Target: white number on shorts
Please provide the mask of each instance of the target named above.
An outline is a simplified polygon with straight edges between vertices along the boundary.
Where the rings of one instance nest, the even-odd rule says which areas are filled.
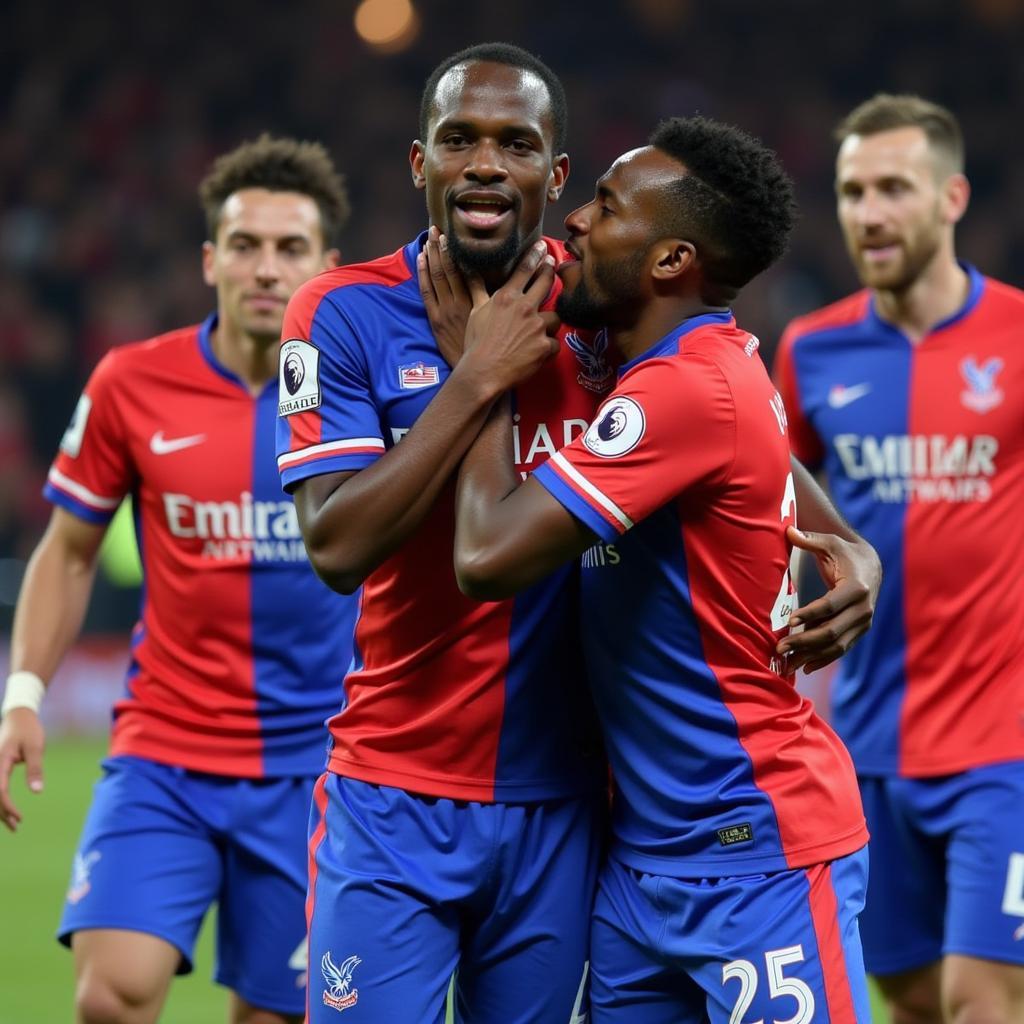
[[[1002,907],[1002,911],[1008,915],[1024,917],[1024,853],[1010,853],[1008,869]]]
[[[796,1012],[790,1017],[783,1020],[775,1020],[772,1024],[810,1024],[814,1015],[815,1003],[813,994],[805,982],[797,978],[787,978],[782,971],[786,965],[804,961],[802,944],[765,952],[766,969],[770,998],[788,995],[796,1000]],[[757,971],[753,964],[746,960],[735,960],[723,966],[723,985],[734,977],[741,981],[739,996],[730,1016],[729,1024],[744,1024],[743,1017],[755,998],[758,982]],[[763,1019],[745,1024],[765,1024]]]
[[[757,976],[756,969],[753,964],[746,960],[736,960],[722,966],[723,986],[726,982],[734,978],[738,978],[741,984],[738,998],[730,1015],[729,1024],[742,1024],[743,1017],[753,1001],[757,988]],[[762,1020],[749,1024],[764,1024]]]
[[[780,588],[771,612],[771,626],[773,633],[787,628],[790,616],[795,608],[796,594],[792,581],[790,569],[787,567],[781,582]],[[784,525],[789,518],[796,525],[796,499],[793,475],[790,472],[787,476],[784,494],[780,509],[781,519]]]

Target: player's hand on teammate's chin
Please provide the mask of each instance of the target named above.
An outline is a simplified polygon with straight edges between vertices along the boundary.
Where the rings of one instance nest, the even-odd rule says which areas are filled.
[[[790,619],[791,628],[801,625],[805,628],[782,639],[777,646],[778,653],[788,655],[788,667],[791,671],[803,667],[806,673],[824,667],[839,658],[870,628],[882,577],[881,563],[873,547],[862,539],[854,543],[832,534],[804,532],[790,526],[786,533],[793,545],[814,555],[819,571],[829,590],[824,596],[794,611]]]
[[[554,282],[554,261],[543,242],[538,242],[526,253],[505,284],[489,296],[481,280],[467,281],[473,305],[467,324],[464,356],[458,368],[474,374],[487,393],[496,396],[531,376],[558,351],[559,343],[551,333],[556,327],[557,318],[539,311]]]
[[[27,786],[33,792],[40,792],[43,787],[43,773],[42,766],[45,741],[45,731],[36,712],[28,708],[15,707],[8,711],[0,724],[0,819],[11,832],[15,831],[23,816],[10,797],[10,783],[15,765],[25,762]]]
[[[454,367],[461,357],[464,349],[466,326],[472,306],[470,292],[465,279],[451,257],[446,239],[433,224],[429,229],[426,243],[417,260],[417,271],[419,286],[433,334],[440,352],[450,366]]]

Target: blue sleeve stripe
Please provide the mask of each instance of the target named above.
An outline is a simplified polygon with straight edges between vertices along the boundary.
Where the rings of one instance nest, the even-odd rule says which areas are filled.
[[[49,482],[44,485],[43,496],[53,504],[62,507],[84,521],[98,525],[107,525],[113,517],[115,511],[98,511],[79,501],[57,488]]]

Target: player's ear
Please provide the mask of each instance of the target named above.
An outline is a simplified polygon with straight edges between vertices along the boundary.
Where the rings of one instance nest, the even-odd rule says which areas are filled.
[[[570,167],[568,155],[563,153],[556,156],[553,161],[547,189],[547,202],[555,202],[560,198],[569,174]]]
[[[416,188],[421,190],[425,189],[426,183],[425,175],[423,170],[425,154],[422,142],[418,140],[414,140],[410,150],[409,158],[413,182]]]
[[[696,264],[696,249],[693,243],[679,239],[665,239],[658,242],[652,247],[651,262],[651,276],[657,280],[669,282],[681,278]]]
[[[943,188],[943,211],[948,224],[956,224],[963,216],[967,209],[970,197],[970,185],[964,174],[954,174],[947,179]]]
[[[202,265],[204,282],[209,286],[216,286],[217,282],[214,269],[215,247],[213,242],[208,240],[203,243],[202,250]]]
[[[325,249],[323,260],[323,269],[329,269],[337,267],[341,264],[341,254],[339,249],[335,248]]]

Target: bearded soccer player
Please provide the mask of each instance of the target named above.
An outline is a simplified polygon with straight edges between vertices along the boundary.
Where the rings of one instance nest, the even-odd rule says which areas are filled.
[[[509,403],[500,403],[463,462],[459,475],[455,563],[462,590],[486,601],[518,593],[582,554],[582,634],[588,671],[614,776],[612,843],[598,890],[591,947],[592,1021],[648,1022],[773,1020],[870,1021],[856,919],[866,884],[866,832],[851,761],[842,744],[799,693],[776,650],[788,630],[795,599],[788,569],[797,504],[783,405],[757,354],[757,339],[737,326],[728,307],[742,287],[783,253],[793,221],[792,186],[772,154],[739,130],[702,118],[665,121],[648,145],[621,156],[598,182],[594,200],[567,217],[569,259],[560,267],[559,317],[589,327],[604,325],[622,358],[617,385],[586,432],[521,481],[511,458]],[[477,286],[470,324],[492,304]],[[495,384],[511,382],[505,368],[495,363]]]
[[[877,547],[887,574],[875,630],[842,664],[834,685],[833,716],[856,764],[872,839],[871,887],[862,925],[867,968],[876,975],[896,1022],[1024,1022],[1024,567],[1024,458],[1024,424],[1016,398],[1024,388],[1024,294],[956,260],[953,231],[969,204],[960,127],[951,112],[919,97],[880,95],[859,106],[838,126],[837,211],[847,247],[865,290],[790,324],[780,347],[775,374],[787,405],[795,453],[826,473],[834,499],[851,522]]]
[[[452,571],[454,471],[494,401],[491,361],[530,381],[516,392],[514,432],[518,470],[526,473],[585,428],[614,377],[602,339],[564,327],[551,340],[537,308],[551,309],[559,289],[551,267],[566,255],[558,242],[542,238],[542,211],[561,194],[567,173],[564,91],[548,66],[518,48],[488,43],[456,54],[434,70],[423,93],[420,134],[410,153],[414,185],[425,191],[429,216],[449,240],[448,269],[431,278],[424,251],[440,256],[433,232],[374,262],[335,270],[302,287],[290,303],[283,334],[279,463],[285,488],[293,491],[311,561],[332,587],[363,590],[344,708],[330,724],[334,746],[315,800],[326,816],[311,837],[311,955],[310,1021],[333,1021],[339,1009],[352,1021],[442,1021],[447,984],[456,966],[456,1015],[461,1021],[562,1023],[585,1016],[589,917],[604,828],[605,770],[579,662],[572,569],[562,568],[516,599],[480,605],[460,594]],[[463,341],[464,321],[443,311],[460,307],[461,271],[478,275],[497,298],[485,326],[495,343],[450,369],[445,355]],[[849,579],[832,593],[849,630],[871,604],[864,581]],[[804,656],[823,656],[829,642],[810,637]]]
[[[8,686],[0,735],[0,800],[6,825],[13,830],[22,818],[8,791],[13,764],[24,760],[31,790],[41,790],[43,731],[37,713],[43,690],[81,627],[104,531],[125,494],[133,496],[146,582],[123,698],[116,703],[110,753],[81,837],[59,935],[75,952],[77,1018],[82,1024],[156,1021],[173,975],[190,971],[195,936],[210,903],[218,903],[217,980],[232,990],[230,1018],[234,1024],[272,1024],[300,1019],[304,1003],[306,836],[313,784],[324,763],[324,719],[338,707],[341,680],[350,660],[354,602],[325,588],[310,569],[292,502],[282,499],[273,454],[277,401],[277,349],[286,303],[299,284],[338,261],[331,242],[349,214],[344,185],[321,146],[265,136],[222,157],[199,188],[210,232],[202,254],[204,278],[217,291],[217,310],[201,324],[113,350],[94,369],[50,472],[45,494],[55,506],[50,525],[31,560],[16,612]]]

